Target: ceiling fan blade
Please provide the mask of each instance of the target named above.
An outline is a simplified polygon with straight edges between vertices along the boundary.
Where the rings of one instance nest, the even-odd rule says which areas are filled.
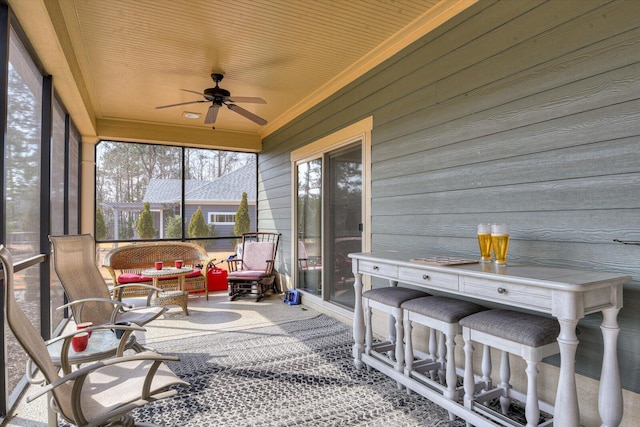
[[[264,125],[268,123],[267,122],[266,120],[234,104],[227,104],[228,108],[233,111],[256,123],[260,125]]]
[[[166,108],[183,105],[192,104],[196,103],[209,102],[206,100],[200,100],[196,101],[191,101],[179,103],[172,104],[154,107],[157,109],[161,109]]]
[[[228,100],[230,102],[253,103],[260,104],[264,104],[268,103],[263,99],[258,97],[234,97],[236,96],[230,98],[233,98]]]
[[[179,89],[186,92],[188,92],[193,93],[198,95],[203,96],[203,93],[201,92],[196,91],[187,89]]]
[[[196,94],[204,97],[207,103],[208,102],[213,101],[213,97],[205,93],[186,89],[179,89],[186,92],[187,92]]]
[[[214,124],[217,118],[218,113],[219,111],[220,105],[216,104],[212,104],[209,108],[205,119],[205,124]]]

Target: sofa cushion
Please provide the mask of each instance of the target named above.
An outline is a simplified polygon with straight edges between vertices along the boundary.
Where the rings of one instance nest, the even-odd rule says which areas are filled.
[[[194,271],[184,276],[187,278],[202,277],[200,269],[194,269]],[[179,277],[175,276],[160,276],[159,281],[171,280],[175,280]]]
[[[119,284],[139,283],[142,282],[152,282],[152,278],[136,273],[122,273],[117,279]]]
[[[188,279],[188,278],[203,277],[201,271],[201,270],[196,268],[194,271],[186,275],[185,277]]]

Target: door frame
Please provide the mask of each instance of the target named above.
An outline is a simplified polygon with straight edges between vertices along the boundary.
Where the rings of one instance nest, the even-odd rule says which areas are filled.
[[[295,285],[298,277],[297,254],[298,250],[296,242],[297,230],[296,226],[297,216],[297,164],[319,158],[328,153],[362,140],[362,210],[361,214],[363,226],[362,239],[362,245],[363,251],[371,251],[371,133],[373,126],[373,116],[370,116],[295,150],[290,153],[291,169],[291,234],[292,238],[291,251],[291,281]],[[352,311],[324,300],[324,288],[321,297],[303,291],[305,299],[305,304],[326,308],[331,307],[332,311],[344,311],[345,316]],[[324,228],[322,234],[324,240]]]

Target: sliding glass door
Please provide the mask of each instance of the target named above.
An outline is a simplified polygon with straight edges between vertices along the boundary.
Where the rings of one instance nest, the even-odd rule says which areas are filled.
[[[296,162],[297,186],[296,212],[297,252],[297,287],[330,302],[352,309],[354,304],[353,283],[350,260],[347,255],[352,252],[362,251],[362,141],[357,141],[339,149],[319,154],[317,158]]]
[[[297,287],[318,296],[322,296],[322,195],[322,158],[306,161],[297,164],[297,204],[296,208],[297,214],[296,224],[297,236],[297,270],[298,281]]]
[[[347,257],[349,253],[362,251],[362,144],[359,142],[349,147],[327,155],[327,166],[326,193],[327,201],[325,205],[326,213],[325,217],[326,263],[327,274],[325,290],[325,298],[334,303],[351,308],[354,306],[353,276],[351,266],[351,259]]]

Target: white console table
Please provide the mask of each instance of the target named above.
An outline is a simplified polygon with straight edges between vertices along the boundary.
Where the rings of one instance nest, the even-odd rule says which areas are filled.
[[[362,368],[364,363],[382,371],[400,383],[419,392],[446,409],[475,425],[487,425],[487,420],[442,396],[428,387],[422,388],[403,375],[378,360],[364,353],[364,336],[365,332],[362,302],[363,275],[386,279],[395,287],[399,282],[443,293],[549,314],[558,319],[561,329],[558,339],[561,361],[555,404],[554,425],[566,427],[579,426],[580,422],[575,376],[575,354],[579,341],[576,334],[577,322],[587,314],[602,312],[603,318],[601,326],[604,344],[602,368],[598,398],[598,407],[602,425],[607,427],[618,426],[621,421],[623,412],[622,393],[617,354],[617,339],[619,331],[617,316],[622,304],[622,294],[623,284],[630,281],[632,277],[606,273],[528,265],[497,266],[491,263],[482,263],[451,266],[439,266],[414,263],[409,260],[422,255],[394,252],[352,253],[355,295],[353,334],[355,343],[353,349],[354,362],[357,368]]]

